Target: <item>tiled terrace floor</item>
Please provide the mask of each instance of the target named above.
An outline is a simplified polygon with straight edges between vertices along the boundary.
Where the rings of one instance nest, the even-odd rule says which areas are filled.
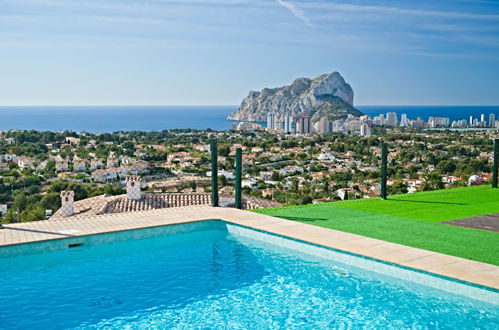
[[[102,233],[181,223],[213,219],[217,219],[300,240],[405,266],[420,270],[494,288],[499,290],[499,267],[492,265],[415,248],[357,235],[274,217],[235,209],[201,206],[193,207],[162,209],[150,211],[104,215],[82,218],[74,218],[5,225],[5,229],[0,230],[0,247],[8,245]]]

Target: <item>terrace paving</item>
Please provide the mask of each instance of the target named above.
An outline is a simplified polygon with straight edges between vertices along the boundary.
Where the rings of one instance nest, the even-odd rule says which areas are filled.
[[[68,238],[103,233],[207,220],[220,220],[303,241],[408,267],[493,288],[499,289],[499,267],[494,265],[465,259],[354,234],[256,213],[228,208],[215,208],[207,206],[195,206],[191,207],[171,208],[136,212],[99,215],[88,217],[72,218],[4,225],[5,229],[0,230],[0,247],[25,243]]]

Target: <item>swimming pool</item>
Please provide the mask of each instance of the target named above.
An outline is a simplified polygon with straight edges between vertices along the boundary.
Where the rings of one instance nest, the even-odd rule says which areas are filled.
[[[267,328],[445,328],[449,329],[478,328],[490,329],[499,327],[499,292],[462,283],[277,236],[220,221],[203,221],[192,223],[65,239],[0,248],[0,329],[121,328]]]

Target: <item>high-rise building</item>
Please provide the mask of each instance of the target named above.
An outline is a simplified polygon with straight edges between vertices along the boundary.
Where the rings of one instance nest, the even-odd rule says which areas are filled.
[[[417,119],[410,122],[410,127],[412,128],[419,129],[423,128],[425,123],[422,117],[417,117]]]
[[[322,117],[319,122],[318,129],[319,133],[324,134],[328,134],[329,132],[329,121],[327,117]]]
[[[428,123],[429,127],[433,128],[442,127],[448,127],[450,123],[450,118],[446,117],[429,117]]]
[[[340,119],[336,120],[335,119],[332,123],[332,132],[343,132],[345,130],[344,125],[344,121]]]
[[[303,134],[308,134],[312,133],[312,129],[311,116],[300,116],[298,120],[299,126],[298,125],[299,129],[298,128],[297,132]]]
[[[275,129],[275,115],[272,113],[268,113],[267,116],[267,129],[271,130]]]
[[[408,121],[407,114],[401,114],[401,118],[399,124],[400,127],[407,127],[408,125]]]
[[[474,121],[473,116],[470,116],[469,121],[469,127],[473,127]]]
[[[388,112],[387,115],[386,124],[387,126],[391,126],[393,127],[397,126],[398,122],[397,115],[395,112]]]
[[[480,121],[483,122],[485,121],[485,114],[481,114],[481,115],[480,119],[481,117]]]
[[[408,127],[409,125],[409,121],[407,117],[407,114],[403,113],[401,116],[400,125],[402,127]]]
[[[372,121],[372,124],[375,126],[383,126],[385,125],[385,121],[384,114],[379,114],[379,115],[374,117]]]
[[[299,119],[296,123],[296,133],[301,133],[303,129],[302,128],[302,123]]]
[[[285,133],[291,133],[292,131],[293,117],[289,116],[285,116],[284,121],[284,129]]]
[[[431,128],[435,128],[436,126],[436,124],[435,117],[430,116],[428,120],[428,126]]]
[[[489,127],[495,127],[495,115],[496,114],[493,113],[489,114]]]
[[[360,135],[363,136],[367,136],[367,137],[371,136],[372,132],[371,131],[371,127],[366,123],[362,123],[360,127]]]

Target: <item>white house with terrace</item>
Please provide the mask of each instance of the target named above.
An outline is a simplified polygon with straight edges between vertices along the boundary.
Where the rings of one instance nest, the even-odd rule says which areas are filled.
[[[92,158],[90,161],[90,170],[94,170],[103,168],[104,160],[100,158]]]
[[[6,162],[17,162],[18,156],[15,154],[4,154],[3,156],[2,154],[2,159]]]
[[[55,167],[57,172],[65,172],[69,171],[69,160],[66,156],[66,158],[63,158],[59,155],[57,155],[55,159]]]
[[[116,155],[112,154],[107,158],[106,168],[110,169],[111,168],[118,167],[119,165],[119,159],[114,156]]]
[[[30,157],[25,156],[21,156],[17,159],[17,163],[18,167],[22,170],[32,168],[32,167],[34,160]]]
[[[87,162],[86,160],[81,158],[76,155],[75,155],[73,159],[73,163],[74,171],[77,172],[85,172],[86,170],[86,166]]]

